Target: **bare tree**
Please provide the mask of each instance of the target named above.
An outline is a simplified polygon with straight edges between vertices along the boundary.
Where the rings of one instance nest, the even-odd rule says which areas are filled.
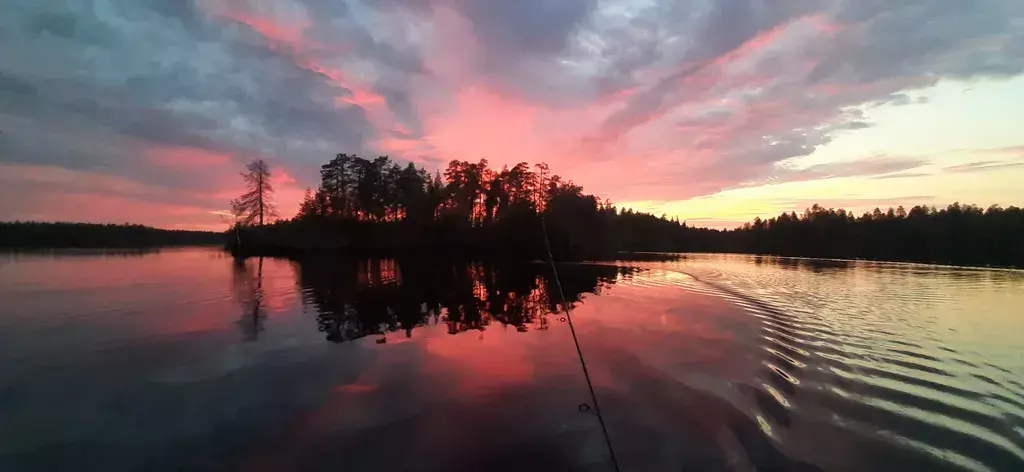
[[[278,216],[277,210],[271,200],[271,196],[274,191],[270,181],[271,174],[267,163],[262,160],[255,160],[247,165],[247,171],[241,174],[247,183],[248,191],[237,199],[231,201],[232,208],[241,223],[247,225],[257,224],[261,226],[271,219]]]

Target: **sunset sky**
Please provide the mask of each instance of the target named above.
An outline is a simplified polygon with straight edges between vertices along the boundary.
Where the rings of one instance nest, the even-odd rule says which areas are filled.
[[[265,158],[273,167],[282,217],[295,213],[305,188],[317,186],[319,167],[339,151],[411,161],[432,171],[452,160],[488,159],[493,166],[547,162],[553,171],[618,204],[678,217],[698,226],[728,227],[817,203],[861,212],[879,206],[962,203],[1024,205],[1024,3],[1020,0],[279,0],[83,0],[66,2],[7,0],[0,4],[0,220],[132,222],[171,228],[224,229],[228,201],[243,191],[239,172],[252,158]]]

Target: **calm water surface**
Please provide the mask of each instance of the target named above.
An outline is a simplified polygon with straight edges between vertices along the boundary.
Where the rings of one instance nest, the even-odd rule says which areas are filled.
[[[75,253],[0,255],[0,470],[613,470],[596,414],[579,410],[591,401],[564,314],[553,313],[559,296],[544,264],[497,265],[439,260],[236,260],[211,249],[176,249],[143,254]],[[621,470],[1024,470],[1024,272],[915,265],[690,254],[679,261],[561,266],[559,272]]]

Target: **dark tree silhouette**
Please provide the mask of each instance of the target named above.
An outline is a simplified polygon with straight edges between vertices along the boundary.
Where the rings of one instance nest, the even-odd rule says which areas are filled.
[[[278,216],[276,208],[272,201],[273,187],[270,180],[271,174],[269,167],[264,160],[253,160],[247,167],[247,171],[241,174],[245,181],[248,189],[246,193],[231,202],[232,210],[241,223],[250,226],[254,224],[262,226],[269,220]]]
[[[265,296],[263,286],[263,257],[259,257],[256,264],[256,272],[252,271],[245,259],[235,258],[233,266],[233,285],[235,297],[242,309],[242,314],[237,323],[245,341],[252,341],[257,340],[264,327],[267,317],[267,311],[264,301]]]
[[[250,254],[284,253],[290,254],[323,249],[353,250],[368,253],[401,250],[456,251],[491,257],[544,257],[544,234],[556,259],[602,259],[616,257],[617,252],[731,252],[837,258],[855,258],[976,265],[1024,266],[1024,246],[1018,243],[1024,229],[1022,210],[995,206],[983,211],[976,206],[955,204],[944,210],[926,207],[879,209],[858,218],[846,211],[812,206],[801,215],[791,212],[766,220],[758,218],[742,227],[727,231],[690,227],[676,219],[615,207],[611,202],[585,193],[582,187],[551,173],[547,165],[521,163],[494,171],[486,162],[452,161],[433,177],[411,164],[399,166],[384,155],[371,160],[341,153],[321,168],[321,185],[308,193],[296,218],[262,228],[246,228]],[[541,218],[546,222],[547,234],[541,230]]]
[[[50,222],[0,222],[0,247],[13,248],[141,248],[164,246],[196,245],[222,245],[226,241],[223,233],[203,231],[167,230],[138,225],[120,224],[122,225],[106,224]]]
[[[826,208],[816,205],[805,210],[802,215],[788,213],[763,221],[758,219],[732,231],[709,232],[704,235],[704,250],[811,257],[943,263],[959,265],[1024,267],[1024,245],[1020,244],[1024,229],[1024,210],[1012,206],[1005,209],[996,204],[984,210],[977,206],[955,203],[944,209],[920,205],[907,210],[901,206],[884,211],[879,208],[857,217],[843,209]]]
[[[942,210],[927,206],[876,209],[859,217],[843,209],[828,209],[815,205],[800,214],[789,212],[764,220],[758,218],[732,231],[690,227],[679,220],[616,207],[610,202],[585,193],[582,187],[551,173],[547,165],[521,163],[494,171],[486,162],[453,161],[433,176],[410,163],[402,167],[383,155],[371,160],[340,153],[321,168],[321,184],[308,191],[296,218],[265,224],[274,216],[269,168],[262,160],[251,163],[245,176],[251,190],[233,204],[243,218],[234,227],[227,246],[237,255],[296,255],[315,250],[344,250],[369,256],[408,251],[463,253],[486,258],[546,258],[544,235],[549,239],[554,257],[559,260],[616,258],[619,252],[727,252],[789,256],[943,263],[958,265],[1024,267],[1024,209],[994,205],[986,209],[955,203]],[[134,225],[98,225],[0,222],[0,247],[141,247],[174,244],[218,243],[228,238],[216,233],[166,231]]]
[[[378,337],[377,342],[385,342],[389,333],[400,332],[405,336],[411,336],[415,328],[429,324],[445,326],[449,334],[486,330],[496,323],[523,331],[548,329],[550,322],[546,316],[558,309],[561,303],[547,265],[524,263],[474,263],[449,259],[410,257],[399,259],[355,259],[346,257],[305,258],[298,263],[302,302],[316,311],[318,327],[328,341],[341,343],[369,336]],[[636,270],[600,265],[582,265],[567,270],[561,277],[567,300],[571,306],[582,300],[586,293],[596,293]]]

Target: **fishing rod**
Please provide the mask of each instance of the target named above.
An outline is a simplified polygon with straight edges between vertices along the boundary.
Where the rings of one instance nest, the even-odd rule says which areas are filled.
[[[552,254],[544,218],[541,213],[540,218],[541,227],[549,262],[552,270],[567,322],[569,326],[575,346],[580,364],[585,378],[594,407],[608,450],[615,471],[620,472],[620,467],[615,454],[614,450],[597,398],[572,320],[569,308]],[[584,404],[580,406],[580,411],[587,411]]]

